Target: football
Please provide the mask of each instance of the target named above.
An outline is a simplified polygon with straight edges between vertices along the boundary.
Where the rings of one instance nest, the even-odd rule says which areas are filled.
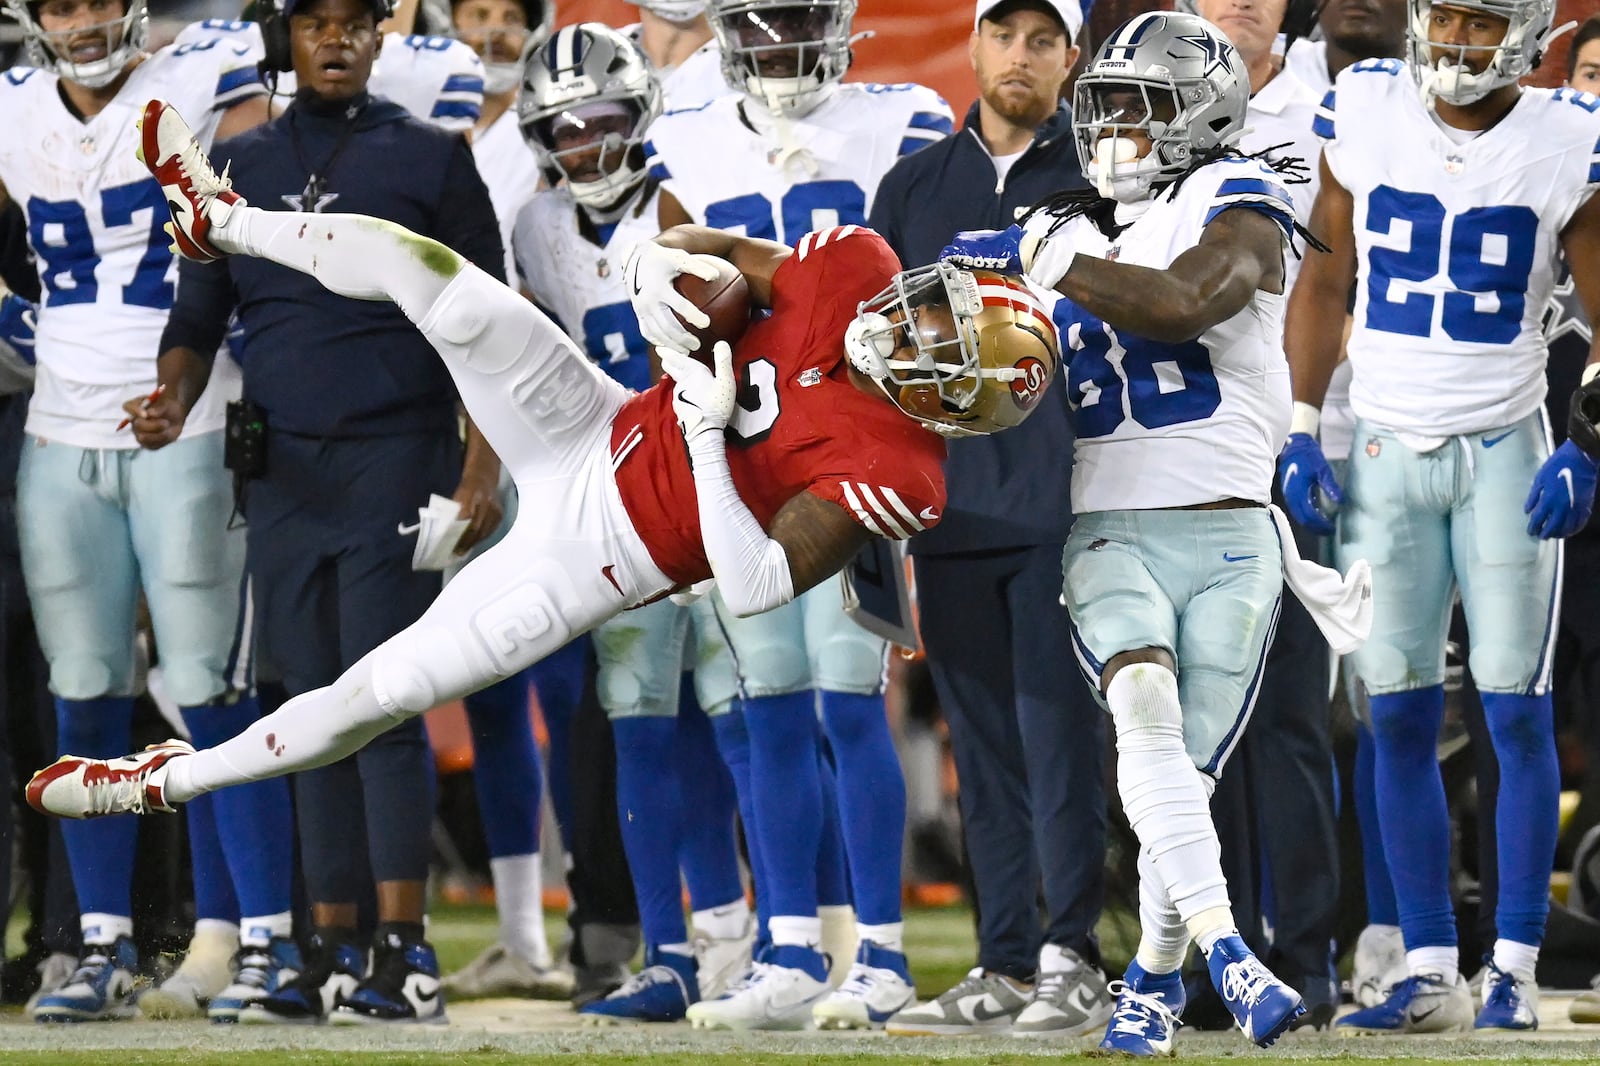
[[[700,348],[689,354],[709,364],[715,343],[721,339],[735,345],[749,324],[750,306],[748,285],[744,277],[731,262],[706,255],[719,265],[719,274],[713,281],[705,281],[693,274],[680,274],[673,283],[677,291],[706,313],[710,321],[705,329],[697,329],[684,324],[700,341]]]

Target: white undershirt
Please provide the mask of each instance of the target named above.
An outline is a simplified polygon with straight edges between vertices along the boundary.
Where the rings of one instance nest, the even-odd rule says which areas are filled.
[[[1026,146],[1023,150],[1007,155],[996,155],[992,157],[997,173],[997,188],[1003,188],[1010,169],[1015,163],[1026,151]]]

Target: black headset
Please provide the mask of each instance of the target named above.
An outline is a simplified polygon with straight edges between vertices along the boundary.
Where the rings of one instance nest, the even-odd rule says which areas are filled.
[[[1280,30],[1285,35],[1285,48],[1291,46],[1296,40],[1310,37],[1316,29],[1320,15],[1327,0],[1288,0]]]

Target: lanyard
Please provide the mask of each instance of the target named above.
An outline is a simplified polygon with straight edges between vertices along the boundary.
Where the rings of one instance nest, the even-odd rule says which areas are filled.
[[[346,124],[328,157],[320,167],[313,167],[307,162],[298,127],[296,110],[290,109],[287,123],[293,150],[300,167],[308,173],[307,183],[301,201],[304,210],[315,211],[322,202],[327,178],[353,135],[357,120],[364,109],[364,105],[349,110]]]

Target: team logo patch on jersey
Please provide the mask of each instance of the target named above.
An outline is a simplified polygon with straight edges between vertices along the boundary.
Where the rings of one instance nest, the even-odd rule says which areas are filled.
[[[1025,411],[1032,409],[1042,396],[1048,384],[1049,376],[1044,365],[1039,359],[1030,356],[1016,362],[1014,369],[1021,373],[1010,381],[1011,392],[1018,408]]]
[[[1381,454],[1382,444],[1378,438],[1372,436],[1365,445],[1366,454],[1371,458],[1376,458]]]

